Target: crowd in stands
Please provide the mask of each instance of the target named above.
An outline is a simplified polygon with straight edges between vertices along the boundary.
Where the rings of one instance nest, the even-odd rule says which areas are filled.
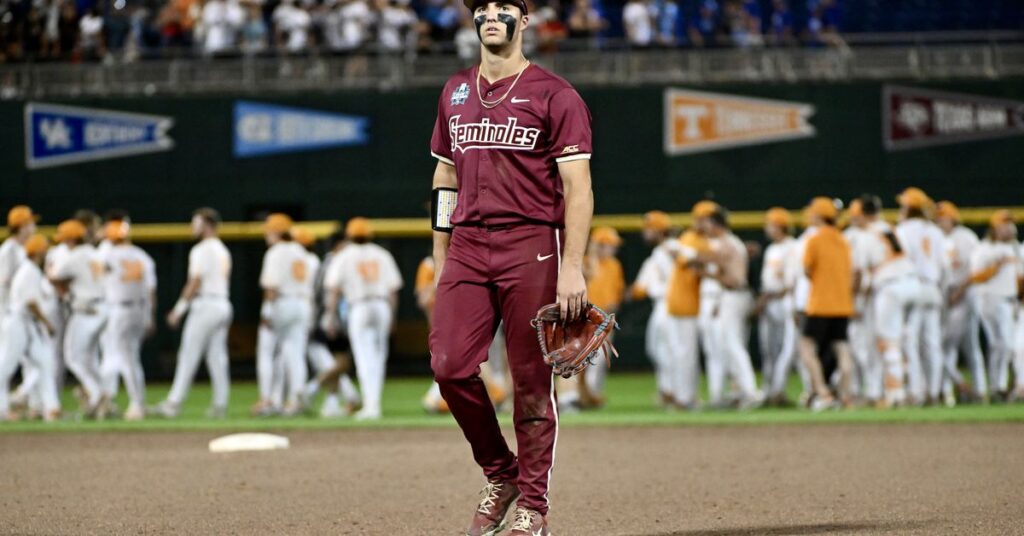
[[[26,61],[129,61],[151,57],[293,54],[314,53],[344,55],[357,53],[408,54],[457,53],[468,60],[478,53],[474,25],[461,0],[0,0],[0,63]],[[838,46],[844,19],[873,20],[875,8],[867,16],[863,11],[870,0],[533,0],[527,44],[528,52],[551,52],[572,48],[616,48],[808,46]]]

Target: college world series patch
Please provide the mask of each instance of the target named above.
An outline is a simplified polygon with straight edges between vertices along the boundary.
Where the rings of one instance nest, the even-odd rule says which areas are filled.
[[[461,105],[465,103],[470,93],[470,89],[468,83],[462,83],[452,94],[450,100],[450,105]]]

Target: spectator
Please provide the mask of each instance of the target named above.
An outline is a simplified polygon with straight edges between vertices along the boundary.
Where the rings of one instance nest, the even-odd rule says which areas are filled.
[[[838,47],[846,45],[839,34],[839,27],[840,9],[834,0],[808,0],[808,9],[810,14],[804,34],[804,42],[811,46],[819,46]]]
[[[553,53],[557,51],[559,43],[565,39],[570,34],[559,18],[557,13],[553,7],[546,6],[539,9],[535,15],[531,25],[536,31],[537,50],[543,53]],[[588,0],[581,0],[585,2]]]
[[[773,10],[770,19],[770,25],[768,35],[769,43],[774,46],[791,46],[796,44],[793,16],[788,4],[787,0],[773,0]]]
[[[678,42],[678,36],[681,19],[681,11],[676,0],[659,0],[656,5],[657,6],[656,25],[656,40],[658,45],[665,47],[674,47]]]
[[[170,0],[160,11],[156,23],[159,28],[162,45],[166,47],[176,47],[187,48],[191,47],[193,40],[193,34],[196,18],[202,13],[198,4],[195,0]]]
[[[74,3],[66,0],[61,6],[60,11],[60,16],[58,22],[58,50],[57,57],[66,60],[78,59],[74,55],[79,36],[79,24],[76,9]]]
[[[78,47],[81,58],[88,61],[95,61],[103,58],[106,53],[104,38],[103,34],[104,20],[100,16],[97,8],[93,7],[79,20],[79,43]]]
[[[349,53],[361,50],[366,44],[371,26],[374,21],[374,16],[365,0],[342,0],[335,8],[328,17],[328,44],[333,52]]]
[[[454,38],[454,42],[457,55],[464,63],[469,64],[474,63],[479,59],[480,47],[480,42],[475,24],[467,12],[467,16],[462,17],[462,22]]]
[[[267,48],[269,30],[263,17],[261,5],[257,3],[253,2],[246,4],[247,13],[245,22],[241,30],[241,43],[240,47],[242,52],[247,55],[255,55],[264,52]]]
[[[653,38],[653,23],[652,6],[645,0],[630,0],[625,6],[623,10],[623,20],[626,36],[630,47],[642,49],[650,46]]]
[[[723,22],[728,30],[728,38],[730,43],[734,46],[745,48],[762,45],[763,41],[761,37],[759,27],[752,23],[750,15],[744,8],[743,4],[738,0],[728,0],[725,4],[723,15]]]
[[[309,34],[312,23],[312,18],[308,11],[296,5],[294,0],[284,0],[272,11],[272,20],[275,30],[274,41],[277,49],[292,54],[305,52],[308,48],[309,42]]]
[[[696,47],[701,48],[714,46],[718,41],[717,36],[721,31],[719,20],[719,8],[716,0],[702,0],[698,6],[697,15],[693,23],[688,29],[688,35],[691,44]]]
[[[408,0],[376,0],[377,8],[377,30],[378,42],[383,53],[397,53],[410,48],[410,43],[415,43],[415,36],[411,32],[415,27],[417,20],[416,14],[409,8]]]
[[[568,18],[568,36],[572,39],[586,40],[595,45],[598,34],[606,28],[607,22],[602,17],[600,13],[593,5],[592,0],[575,0],[571,11]]]
[[[245,21],[245,13],[236,0],[208,0],[202,10],[202,22],[204,30],[203,53],[210,56],[234,52],[236,48],[237,34]]]
[[[38,7],[34,6],[30,6],[22,26],[22,48],[24,57],[30,60],[37,59],[44,53],[45,33],[45,22],[44,15]]]
[[[432,42],[444,44],[450,42],[459,28],[461,15],[466,9],[459,0],[425,0],[426,5],[423,12],[424,19],[430,24],[430,38]]]

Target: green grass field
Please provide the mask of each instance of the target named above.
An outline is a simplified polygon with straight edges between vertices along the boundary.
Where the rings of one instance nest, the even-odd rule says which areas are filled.
[[[1024,422],[1024,405],[974,405],[951,408],[914,408],[886,411],[868,409],[836,412],[813,413],[797,409],[761,409],[747,412],[702,410],[697,412],[665,411],[654,406],[654,377],[649,374],[614,374],[609,376],[607,390],[609,400],[606,408],[590,412],[562,415],[561,423],[566,426],[654,426],[849,423]],[[144,431],[221,430],[234,431],[393,427],[442,427],[456,425],[449,415],[426,415],[419,402],[431,382],[428,378],[397,378],[387,380],[384,396],[384,418],[376,423],[357,422],[352,419],[321,419],[315,416],[292,418],[252,418],[247,410],[257,399],[255,383],[233,384],[228,419],[210,420],[203,417],[211,395],[207,383],[194,386],[179,418],[173,420],[151,417],[142,422],[65,420],[57,423],[27,422],[0,423],[0,432],[53,431]],[[151,404],[160,400],[170,385],[150,385],[146,396]],[[69,390],[64,395],[65,408],[76,408]],[[789,392],[794,398],[800,390],[795,378]],[[510,415],[504,414],[500,417],[504,423],[510,422]],[[122,391],[120,405],[124,408],[126,401]]]

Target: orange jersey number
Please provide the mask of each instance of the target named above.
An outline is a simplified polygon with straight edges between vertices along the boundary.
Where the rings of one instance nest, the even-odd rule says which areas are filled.
[[[121,260],[121,281],[127,283],[135,283],[143,280],[144,270],[143,264],[139,261],[135,260]]]
[[[364,282],[369,283],[374,283],[379,279],[380,273],[380,269],[378,263],[375,261],[365,261],[357,264],[357,268]]]
[[[305,281],[307,274],[307,264],[303,261],[296,260],[292,264],[292,273],[293,277],[296,281],[301,282]]]

